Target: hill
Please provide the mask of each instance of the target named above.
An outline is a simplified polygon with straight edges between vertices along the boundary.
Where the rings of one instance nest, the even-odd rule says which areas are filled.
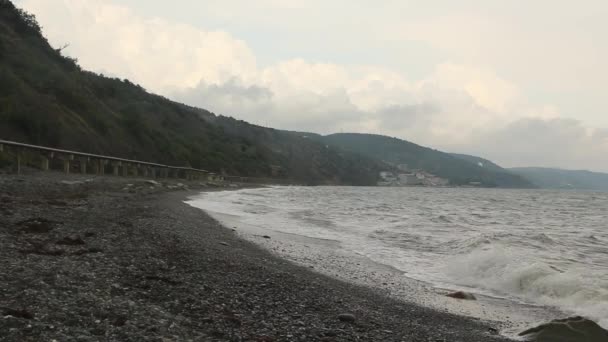
[[[274,175],[310,184],[342,184],[365,185],[375,184],[379,171],[387,168],[382,163],[350,153],[345,153],[318,141],[303,138],[297,134],[258,126],[184,105],[150,93],[126,79],[109,78],[81,69],[75,60],[61,55],[61,51],[49,45],[34,17],[16,8],[9,0],[0,0],[0,138],[54,147],[176,165],[188,164],[193,167],[237,175],[263,177]]]
[[[462,159],[446,153],[425,147],[403,140],[380,135],[347,133],[341,133],[321,137],[322,141],[350,152],[355,152],[371,158],[377,158],[392,165],[407,164],[409,169],[421,169],[447,179],[454,185],[461,185],[479,181],[483,186],[492,187],[515,187],[520,188],[535,187],[531,183],[522,177],[505,171],[482,167],[468,160]]]
[[[525,167],[521,168],[510,168],[509,171],[522,176],[528,179],[536,185],[542,188],[557,189],[574,189],[589,190],[608,191],[608,174],[583,170],[567,170],[550,168],[530,167]]]
[[[479,157],[465,154],[451,153],[449,154],[455,157],[468,161],[480,167],[491,171],[508,173],[509,171],[506,169],[489,160]]]

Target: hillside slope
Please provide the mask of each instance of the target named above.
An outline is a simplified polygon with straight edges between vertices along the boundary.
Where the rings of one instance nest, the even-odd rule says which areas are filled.
[[[509,172],[508,170],[489,160],[479,157],[465,154],[453,153],[449,153],[454,157],[468,161],[478,166],[487,170],[498,172]]]
[[[608,191],[608,174],[583,170],[568,170],[549,168],[527,167],[521,168],[511,168],[507,170],[525,177],[541,188],[556,189],[574,189],[589,190]]]
[[[18,9],[9,0],[0,0],[0,138],[35,144],[176,165],[187,163],[191,166],[237,175],[267,177],[273,174],[311,184],[347,184],[364,185],[375,184],[378,172],[387,166],[370,159],[328,148],[322,142],[306,140],[299,135],[253,125],[233,119],[214,115],[206,110],[189,107],[150,93],[129,81],[112,78],[81,70],[75,60],[61,56],[60,51],[52,48],[43,36],[34,17]]]
[[[380,135],[367,134],[339,133],[320,138],[329,144],[339,147],[345,150],[358,153],[373,158],[377,158],[391,164],[407,164],[408,168],[424,170],[449,180],[451,184],[456,185],[467,184],[471,182],[480,182],[484,186],[511,187],[526,188],[535,186],[522,177],[506,172],[498,171],[481,167],[476,164],[449,154],[418,145],[407,141]]]

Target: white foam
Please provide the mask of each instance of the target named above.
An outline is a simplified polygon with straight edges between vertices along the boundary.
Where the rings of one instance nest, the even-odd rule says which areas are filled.
[[[571,268],[566,270],[560,270],[545,263],[536,261],[532,255],[526,255],[518,254],[516,249],[512,250],[499,245],[491,245],[454,258],[448,263],[445,271],[456,282],[463,285],[478,287],[494,293],[516,299],[522,299],[529,303],[533,303],[554,306],[571,313],[587,316],[596,320],[604,327],[608,327],[608,285],[605,281],[584,269]]]

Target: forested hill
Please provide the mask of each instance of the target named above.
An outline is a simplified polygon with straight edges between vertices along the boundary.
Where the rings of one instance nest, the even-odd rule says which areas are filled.
[[[505,173],[503,172],[510,172],[509,170],[504,168],[489,160],[479,157],[465,154],[451,153],[449,154],[457,158],[466,160],[474,164],[487,170]]]
[[[205,110],[186,106],[150,93],[130,81],[104,77],[81,69],[75,60],[63,56],[49,45],[34,17],[18,9],[9,0],[0,0],[0,138],[55,147],[177,165],[183,164],[218,172],[223,171],[229,174],[266,177],[272,174],[310,184],[344,184],[367,185],[375,184],[379,172],[387,167],[380,162],[329,147],[324,143],[304,138],[298,134],[260,127],[230,118],[215,115]]]
[[[403,140],[380,135],[347,133],[339,133],[318,138],[329,144],[348,151],[357,152],[369,157],[376,158],[395,165],[400,164],[407,164],[408,168],[424,170],[449,180],[452,185],[466,184],[473,182],[479,182],[486,186],[527,188],[535,186],[523,177],[510,173],[482,167],[476,163],[439,151],[425,147]]]

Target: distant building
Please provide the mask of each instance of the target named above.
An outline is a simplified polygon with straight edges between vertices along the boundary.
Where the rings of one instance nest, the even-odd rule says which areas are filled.
[[[400,171],[408,171],[409,169],[408,170],[408,165],[406,164],[398,164],[397,167]]]
[[[389,181],[387,182],[395,181],[396,179],[396,178],[392,172],[384,171],[383,171],[379,173],[380,177],[383,181]]]
[[[415,175],[416,174],[409,174],[399,174],[399,180],[402,185],[421,185],[423,184],[422,180]]]

